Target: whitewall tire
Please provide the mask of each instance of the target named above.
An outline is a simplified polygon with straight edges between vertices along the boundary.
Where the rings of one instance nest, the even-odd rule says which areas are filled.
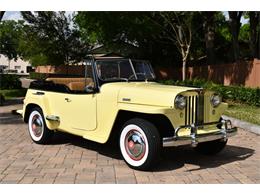
[[[156,128],[153,124],[146,120],[138,118],[130,120],[126,122],[121,131],[119,142],[121,153],[126,163],[131,167],[135,169],[146,170],[151,168],[157,163],[159,159],[161,146],[160,141],[160,137],[158,132]]]
[[[46,125],[42,111],[39,107],[36,107],[32,109],[29,116],[28,127],[29,133],[32,140],[36,143],[40,144],[44,144],[48,142],[53,132],[48,129]]]

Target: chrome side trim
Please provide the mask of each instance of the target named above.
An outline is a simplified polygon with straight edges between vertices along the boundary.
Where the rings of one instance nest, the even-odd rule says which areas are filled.
[[[59,122],[60,120],[61,119],[57,116],[51,115],[47,115],[46,118],[46,120],[51,121],[55,121]]]

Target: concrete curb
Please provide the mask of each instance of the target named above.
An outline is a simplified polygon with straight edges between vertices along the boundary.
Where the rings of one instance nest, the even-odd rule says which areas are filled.
[[[238,119],[224,115],[223,116],[222,115],[223,119],[227,119],[231,120],[232,124],[233,125],[237,127],[241,128],[245,130],[247,130],[256,134],[260,135],[260,126],[253,124],[248,122],[242,121]]]

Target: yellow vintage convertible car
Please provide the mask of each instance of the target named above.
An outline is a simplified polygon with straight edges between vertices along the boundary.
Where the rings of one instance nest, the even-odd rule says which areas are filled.
[[[149,61],[104,57],[102,58],[92,58],[86,61],[84,70],[81,75],[74,75],[67,78],[48,78],[43,81],[36,81],[32,82],[25,97],[22,115],[24,120],[28,125],[29,133],[34,143],[43,144],[48,142],[54,131],[63,131],[100,143],[106,143],[111,137],[116,138],[123,158],[128,165],[134,169],[149,170],[159,161],[162,148],[185,145],[190,145],[203,154],[215,154],[221,151],[225,146],[229,137],[236,134],[237,128],[232,126],[231,121],[222,119],[221,115],[227,107],[226,103],[221,102],[221,97],[213,91],[207,91],[201,88],[197,88],[161,85],[155,81],[155,75]]]

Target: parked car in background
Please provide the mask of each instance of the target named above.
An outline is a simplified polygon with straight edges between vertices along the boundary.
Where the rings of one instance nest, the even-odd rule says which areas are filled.
[[[190,145],[200,153],[211,155],[220,152],[225,146],[229,137],[235,135],[237,128],[232,126],[231,122],[220,117],[228,105],[222,102],[220,97],[217,93],[199,88],[161,85],[155,81],[155,75],[149,61],[140,60],[102,57],[104,58],[92,58],[86,62],[85,69],[81,76],[66,78],[48,78],[43,81],[35,81],[31,83],[26,95],[22,112],[24,121],[28,124],[29,134],[34,142],[40,144],[47,144],[55,131],[63,131],[100,143],[106,143],[112,136],[118,144],[123,158],[128,165],[135,169],[148,170],[154,167],[159,160],[162,148],[186,145]]]

